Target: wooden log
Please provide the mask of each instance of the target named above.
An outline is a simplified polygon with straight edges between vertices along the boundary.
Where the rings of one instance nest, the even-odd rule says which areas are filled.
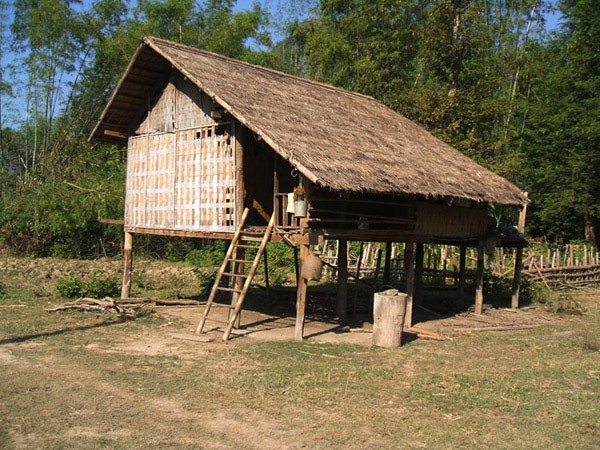
[[[414,243],[410,242],[405,243],[404,260],[404,266],[406,277],[406,287],[407,301],[405,323],[405,327],[410,328],[412,325],[413,303],[414,283]]]
[[[423,302],[423,271],[424,249],[424,243],[417,243],[415,253],[415,270],[414,293],[414,302],[420,306]]]
[[[296,308],[297,310],[294,337],[296,341],[303,341],[303,335],[305,316],[306,298],[308,281],[301,276],[297,288],[297,303]],[[309,247],[303,243],[300,247],[300,269],[304,263],[309,252]]]
[[[475,314],[482,314],[483,304],[483,296],[484,274],[484,249],[481,245],[478,247],[477,260],[476,287],[475,296]]]
[[[124,236],[124,249],[123,253],[124,265],[123,277],[121,294],[121,298],[125,299],[130,297],[131,286],[132,270],[133,255],[132,254],[133,238],[133,234],[125,231]]]
[[[336,314],[338,318],[342,321],[346,320],[347,308],[347,290],[348,268],[348,242],[345,240],[338,240],[338,257],[337,266],[338,278],[337,291]]]
[[[269,278],[268,263],[268,259],[267,250],[265,247],[263,254],[264,268],[265,286],[267,295],[267,299],[270,300],[270,287]]]
[[[386,291],[375,293],[374,300],[374,310],[373,315],[374,319],[373,326],[373,334],[372,341],[373,345],[386,348],[396,348],[400,346],[402,341],[402,332],[405,325],[405,320],[407,312],[407,294],[399,293],[396,289],[391,289]]]
[[[460,247],[459,264],[459,274],[458,285],[457,298],[459,302],[463,301],[464,297],[465,282],[466,268],[466,249],[465,245]]]

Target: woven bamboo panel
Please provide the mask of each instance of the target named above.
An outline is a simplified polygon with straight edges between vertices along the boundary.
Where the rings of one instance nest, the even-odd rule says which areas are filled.
[[[160,133],[133,137],[129,140],[126,190],[125,225],[129,227],[136,227],[190,231],[233,231],[235,227],[235,155],[234,142],[228,133],[216,134],[216,128],[211,126],[178,131],[173,133]]]
[[[486,209],[480,208],[468,208],[453,206],[448,206],[430,203],[421,202],[417,202],[417,222],[414,231],[417,234],[430,236],[456,238],[479,237],[484,237],[488,219],[488,213]]]

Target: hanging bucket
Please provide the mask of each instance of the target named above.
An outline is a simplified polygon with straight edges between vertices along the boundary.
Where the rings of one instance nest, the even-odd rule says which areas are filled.
[[[306,217],[307,209],[307,204],[306,200],[295,200],[294,203],[294,213],[296,217]]]

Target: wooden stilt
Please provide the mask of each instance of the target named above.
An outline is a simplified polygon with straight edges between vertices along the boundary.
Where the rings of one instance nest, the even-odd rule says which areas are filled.
[[[382,283],[385,287],[385,285],[389,285],[390,281],[391,269],[392,245],[392,242],[388,242],[386,243],[384,268],[383,279]]]
[[[466,249],[465,245],[460,247],[459,264],[459,274],[458,287],[457,298],[459,302],[462,302],[464,299],[465,277],[466,273]]]
[[[303,335],[305,316],[306,298],[308,281],[300,275],[297,290],[297,310],[294,337],[296,341],[303,341]],[[309,247],[303,243],[300,247],[300,270],[304,263],[309,251]]]
[[[364,244],[362,241],[360,245],[359,253],[357,261],[355,280],[356,279],[353,301],[353,307],[352,316],[355,317],[357,311],[358,289],[359,291],[358,281],[360,278],[361,264],[362,264]]]
[[[298,248],[296,247],[293,248],[294,256],[295,273],[296,277],[296,284],[298,287],[300,280],[300,271],[298,257]]]
[[[132,270],[132,254],[133,234],[125,231],[124,238],[124,252],[123,250],[124,265],[123,280],[122,285],[121,298],[125,299],[130,297],[131,284]]]
[[[516,310],[519,306],[519,300],[522,268],[523,264],[523,248],[521,247],[516,250],[515,264],[513,278],[511,297],[511,308]],[[526,221],[527,203],[525,203],[522,208],[519,215],[518,230],[520,233],[524,233]]]
[[[348,268],[348,244],[347,240],[338,240],[338,258],[337,262],[338,268],[337,301],[336,308],[336,316],[342,321],[346,320],[347,308],[347,290]]]
[[[406,277],[406,287],[405,291],[407,295],[405,322],[405,329],[412,327],[413,300],[415,272],[414,261],[414,243],[409,242],[405,243],[404,260],[404,265]]]
[[[475,295],[475,314],[482,314],[483,302],[483,296],[484,274],[484,249],[481,245],[478,247],[477,260],[476,288]]]
[[[266,247],[263,253],[264,268],[265,286],[266,290],[267,298],[270,302],[270,285],[269,280],[268,263],[268,259],[267,250]]]
[[[422,287],[423,277],[424,247],[424,243],[417,243],[415,253],[415,267],[414,290],[414,299],[415,303],[421,305],[423,301],[423,291]]]

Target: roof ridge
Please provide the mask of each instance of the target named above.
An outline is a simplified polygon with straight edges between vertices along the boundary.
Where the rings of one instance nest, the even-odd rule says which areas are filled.
[[[153,36],[144,36],[143,41],[154,41],[177,48],[180,47],[187,51],[198,53],[211,57],[223,60],[235,64],[255,69],[280,76],[292,79],[348,95],[361,97],[371,100],[377,101],[374,97],[357,92],[351,91],[328,84],[301,77],[277,70],[239,60],[221,55],[216,53],[164,39]]]

